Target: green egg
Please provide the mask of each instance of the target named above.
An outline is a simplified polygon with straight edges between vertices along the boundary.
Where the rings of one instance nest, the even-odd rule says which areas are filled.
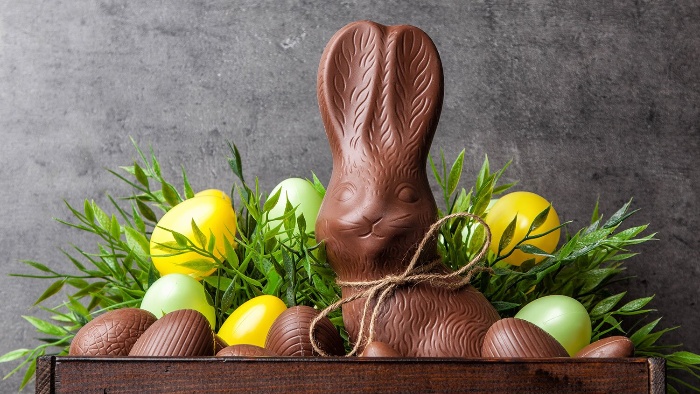
[[[159,318],[166,314],[176,310],[185,309],[191,309],[196,310],[203,314],[214,329],[216,322],[215,308],[208,303],[203,285],[198,281],[190,276],[178,273],[173,273],[164,276],[155,281],[146,292],[143,298],[140,308],[149,311]]]
[[[561,295],[551,295],[534,300],[521,309],[514,317],[525,320],[536,325],[554,337],[566,349],[570,356],[574,355],[581,349],[590,343],[592,329],[590,318],[587,311],[583,305],[573,298]]]

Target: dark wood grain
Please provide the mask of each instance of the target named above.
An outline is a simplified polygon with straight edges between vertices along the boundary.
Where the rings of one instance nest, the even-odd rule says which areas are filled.
[[[337,358],[223,358],[211,357],[189,358],[85,358],[45,356],[38,361],[36,393],[103,392],[115,393],[132,392],[205,392],[209,393],[240,392],[304,392],[308,393],[347,392],[460,392],[521,393],[564,392],[571,393],[665,393],[665,364],[663,359],[630,358],[626,359],[507,359],[388,358],[384,359]],[[48,375],[50,379],[41,378]]]

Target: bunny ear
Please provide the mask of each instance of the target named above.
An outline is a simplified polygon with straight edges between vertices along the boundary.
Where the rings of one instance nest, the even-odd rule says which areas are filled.
[[[370,21],[361,21],[349,24],[334,35],[322,55],[318,75],[318,100],[325,128],[335,157],[352,157],[360,151],[362,159],[381,159],[388,156],[405,163],[415,160],[419,164],[425,160],[438,122],[443,96],[443,75],[439,55],[431,39],[421,30],[412,26],[384,26]]]
[[[380,81],[378,75],[381,70],[381,54],[383,34],[381,24],[362,21],[349,24],[335,34],[326,47],[321,58],[318,75],[318,87],[317,91],[320,110],[333,153],[339,155],[344,147],[349,146],[353,149],[357,149],[356,145],[368,135],[374,113],[378,93],[377,88]]]
[[[391,126],[388,130],[389,134],[381,137],[382,141],[392,141],[402,148],[399,151],[401,156],[407,155],[424,164],[437,126],[442,106],[444,83],[441,61],[435,45],[425,32],[413,26],[393,26],[389,29],[387,64],[388,90],[385,110],[389,116]]]

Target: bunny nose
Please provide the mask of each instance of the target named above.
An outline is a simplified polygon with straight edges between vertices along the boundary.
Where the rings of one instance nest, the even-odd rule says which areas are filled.
[[[376,231],[378,224],[382,221],[382,217],[381,216],[379,217],[373,218],[363,215],[362,217],[367,227],[367,232],[366,230],[365,236],[379,236],[381,237]]]

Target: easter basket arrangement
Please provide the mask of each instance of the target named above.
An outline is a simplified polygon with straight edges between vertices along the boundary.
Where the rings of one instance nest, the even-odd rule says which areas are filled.
[[[687,372],[695,376],[699,355],[661,344],[662,335],[673,328],[657,328],[660,319],[645,322],[653,296],[625,301],[625,292],[611,294],[608,287],[624,272],[626,261],[634,255],[629,247],[653,239],[653,234],[642,235],[648,226],[624,227],[625,221],[632,213],[629,202],[605,219],[595,208],[589,225],[570,235],[553,253],[538,252],[546,257],[536,265],[531,260],[519,266],[500,265],[508,254],[489,252],[482,266],[492,269],[476,273],[471,281],[490,301],[503,317],[515,316],[524,305],[550,295],[565,295],[579,301],[590,314],[591,341],[617,335],[627,335],[634,344],[636,357],[617,364],[608,359],[597,359],[598,374],[581,367],[590,359],[524,360],[530,369],[522,369],[523,360],[507,367],[495,367],[492,359],[485,366],[468,359],[429,362],[430,368],[420,365],[424,372],[462,365],[459,376],[464,377],[466,367],[475,368],[474,376],[497,376],[497,372],[529,374],[534,364],[542,372],[545,362],[574,381],[598,378],[617,379],[618,384],[629,383],[624,377],[642,377],[664,382],[663,360],[668,371],[668,388],[671,393],[675,385],[686,386]],[[41,335],[43,342],[33,349],[17,349],[2,356],[2,362],[21,360],[13,372],[25,370],[24,386],[32,380],[38,364],[37,390],[48,387],[47,376],[63,358],[67,367],[79,363],[84,367],[74,370],[74,376],[83,376],[79,383],[86,384],[86,371],[119,372],[133,380],[135,371],[143,371],[135,377],[146,381],[153,372],[140,357],[132,360],[90,357],[54,357],[68,355],[72,339],[83,326],[108,311],[140,307],[147,291],[161,276],[149,257],[149,239],[161,216],[186,200],[196,198],[183,170],[183,185],[179,188],[162,178],[156,155],[146,156],[139,150],[140,160],[112,174],[134,187],[134,194],[123,199],[110,198],[112,214],[88,199],[81,208],[68,205],[76,220],[65,225],[93,235],[98,241],[96,251],[73,250],[63,252],[75,267],[75,272],[59,272],[39,262],[25,261],[38,273],[15,275],[49,283],[36,305],[45,304],[64,288],[69,296],[50,307],[40,307],[50,313],[50,318],[24,317]],[[326,263],[322,245],[313,242],[304,216],[295,212],[308,207],[284,203],[281,215],[269,215],[277,210],[278,192],[268,196],[247,182],[243,174],[239,152],[234,145],[230,145],[232,155],[227,159],[238,181],[230,192],[238,196],[236,246],[228,244],[223,256],[212,252],[216,234],[205,236],[199,225],[173,233],[178,248],[203,256],[192,263],[183,265],[190,269],[215,269],[213,274],[202,279],[201,286],[215,313],[216,327],[220,327],[243,304],[262,295],[274,295],[288,306],[305,305],[323,309],[340,299],[341,294],[333,273]],[[502,185],[498,182],[506,168],[494,172],[486,159],[471,190],[458,188],[464,157],[463,151],[450,166],[443,157],[431,166],[447,207],[440,216],[462,211],[483,215],[491,201],[507,191],[513,184]],[[483,246],[483,234],[472,218],[457,219],[441,227],[438,239],[439,253],[456,268],[466,264]],[[197,373],[197,361],[185,359],[163,361],[157,367]],[[534,247],[523,247],[538,229],[541,216],[517,243],[521,250],[532,251]],[[312,181],[293,182],[321,195],[326,191],[314,175]],[[344,333],[342,317],[337,309],[329,316],[340,333]],[[222,369],[227,366],[207,358],[206,368]],[[517,228],[509,224],[502,238],[513,238]],[[278,364],[271,367],[290,376],[296,375]],[[245,370],[260,371],[260,365],[246,364]],[[343,369],[333,367],[334,380]],[[390,375],[402,381],[405,375]],[[112,363],[108,369],[99,363]],[[350,345],[345,334],[346,351]],[[676,370],[686,374],[675,377]],[[612,373],[618,367],[627,369]]]
[[[138,158],[131,164],[110,173],[133,189],[131,195],[110,199],[109,209],[87,198],[81,206],[66,204],[74,218],[60,223],[97,239],[96,249],[62,251],[75,269],[67,273],[36,261],[24,261],[34,272],[13,275],[48,284],[36,303],[48,317],[23,316],[41,335],[39,346],[17,349],[0,356],[0,362],[18,362],[11,374],[24,371],[23,388],[36,375],[37,392],[160,390],[165,391],[326,391],[336,389],[383,391],[463,391],[470,389],[493,392],[559,390],[570,392],[676,392],[677,388],[696,389],[700,355],[663,343],[663,335],[674,328],[659,328],[660,319],[649,320],[651,296],[630,300],[612,284],[621,280],[635,245],[654,239],[646,225],[628,227],[625,222],[634,212],[631,201],[607,216],[593,206],[590,224],[578,230],[560,222],[554,207],[543,197],[524,191],[510,191],[515,184],[501,182],[509,164],[494,170],[486,158],[469,188],[462,187],[465,150],[452,160],[427,155],[442,103],[442,71],[428,39],[413,46],[421,32],[402,26],[392,28],[361,21],[340,31],[326,48],[319,73],[319,103],[334,157],[333,175],[326,186],[313,173],[310,180],[292,177],[268,192],[244,174],[240,151],[231,142],[228,163],[235,180],[229,190],[193,191],[183,168],[181,181],[166,180],[153,149],[145,153],[134,143]],[[388,73],[351,72],[372,63],[362,51],[374,35],[387,34],[386,49],[411,67],[387,66]],[[369,81],[384,90],[383,77],[404,88],[381,95],[391,106],[367,98],[374,90],[360,86]],[[389,110],[398,104],[414,107],[409,119]],[[429,172],[441,192],[434,197],[427,182]],[[377,136],[360,125],[376,121]],[[396,36],[404,46],[391,46]],[[345,123],[355,126],[353,137]]]

